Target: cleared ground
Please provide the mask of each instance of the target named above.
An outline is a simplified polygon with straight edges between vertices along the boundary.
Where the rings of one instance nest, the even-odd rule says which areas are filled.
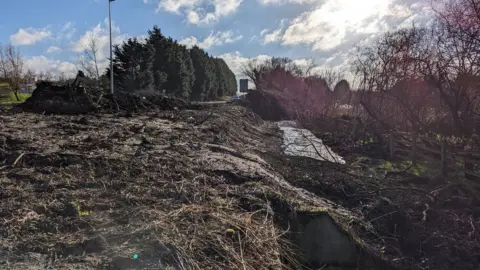
[[[329,215],[337,226],[348,233],[358,247],[361,255],[356,263],[347,267],[355,269],[468,269],[477,262],[479,214],[476,201],[457,186],[448,183],[426,184],[420,187],[415,183],[400,182],[401,176],[381,179],[365,176],[353,157],[346,158],[348,164],[334,164],[303,157],[287,157],[282,152],[283,134],[274,123],[263,121],[250,111],[238,106],[226,105],[194,110],[177,110],[137,114],[99,114],[62,116],[21,113],[0,115],[0,268],[5,269],[171,269],[299,269],[298,250],[291,240],[292,221],[321,213]],[[340,269],[349,269],[344,265]]]
[[[267,162],[259,157],[269,152],[273,156],[280,157],[281,134],[273,123],[266,123],[241,107],[225,107],[210,111],[168,111],[131,117],[121,117],[112,115],[70,116],[52,116],[24,113],[0,116],[0,157],[5,161],[0,167],[0,240],[0,268],[17,269],[38,269],[38,265],[58,269],[161,269],[167,267],[178,269],[257,269],[260,260],[263,268],[275,269],[290,268],[294,262],[291,245],[281,236],[284,232],[275,223],[269,200],[274,197],[287,204],[287,199],[314,208],[325,207],[324,202],[313,196],[303,194],[283,180]]]

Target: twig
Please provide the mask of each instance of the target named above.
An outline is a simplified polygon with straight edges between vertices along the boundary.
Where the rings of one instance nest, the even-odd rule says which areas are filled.
[[[423,212],[422,210],[422,222],[426,222],[427,216],[427,212],[430,208],[428,204],[425,204],[426,208]]]
[[[406,173],[408,171],[414,166],[412,165],[411,165],[404,170],[399,172],[387,172],[383,178],[381,179],[382,181],[386,179],[388,176],[393,175],[402,175]]]
[[[245,261],[244,263],[243,249],[241,239],[241,237],[239,233],[237,233],[238,239],[239,239],[240,249],[240,253],[242,266],[244,270],[246,270]]]
[[[380,216],[369,221],[366,223],[372,223],[372,222],[384,217],[392,214],[397,212],[396,210],[391,212],[390,212]]]
[[[213,110],[209,115],[199,122],[194,124],[196,126],[201,125],[205,122],[210,118],[211,118],[212,115],[213,117]]]
[[[472,217],[470,214],[469,218],[469,222],[472,229],[472,231],[467,234],[469,235],[467,236],[472,237],[476,231],[475,226],[472,219]]]
[[[12,165],[12,167],[16,167],[15,166],[19,161],[25,154],[25,152],[22,152],[16,159]]]

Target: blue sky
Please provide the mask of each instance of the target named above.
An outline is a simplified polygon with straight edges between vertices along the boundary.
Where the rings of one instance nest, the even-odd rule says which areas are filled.
[[[423,21],[429,16],[427,0],[225,0],[117,0],[112,3],[115,44],[129,37],[140,37],[155,25],[159,26],[164,34],[172,37],[189,46],[196,44],[203,48],[212,55],[224,58],[234,72],[241,78],[241,66],[251,59],[262,59],[273,56],[285,56],[297,60],[300,65],[312,60],[321,67],[346,69],[349,55],[355,45],[367,44],[382,32],[402,26],[408,26],[413,19]],[[63,72],[68,75],[75,73],[78,68],[78,58],[86,44],[89,36],[93,35],[99,40],[100,52],[100,64],[106,67],[108,51],[108,0],[6,0],[2,5],[2,18],[0,22],[0,43],[10,43],[18,47],[25,59],[25,67],[38,72],[43,71],[57,75]]]

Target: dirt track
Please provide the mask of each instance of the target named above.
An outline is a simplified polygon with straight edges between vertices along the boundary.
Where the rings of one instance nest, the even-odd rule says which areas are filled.
[[[429,252],[416,253],[417,243],[408,242],[420,235],[426,238],[429,228],[424,228],[421,234],[402,232],[408,241],[400,243],[388,240],[399,223],[408,220],[402,213],[393,216],[388,212],[399,211],[384,198],[396,199],[397,191],[385,191],[379,196],[360,183],[360,179],[341,173],[325,163],[303,158],[287,159],[280,151],[283,136],[274,124],[260,120],[255,114],[239,106],[221,106],[210,110],[167,111],[122,117],[115,115],[56,116],[27,113],[0,116],[0,162],[0,211],[0,268],[17,269],[162,269],[260,269],[286,269],[295,269],[291,244],[283,236],[287,228],[281,225],[283,216],[296,214],[292,209],[305,212],[326,211],[362,246],[369,257],[384,256],[383,260],[400,267],[422,268],[422,258],[435,259],[435,253],[451,251],[443,246]],[[467,264],[476,261],[470,255],[476,246],[467,238],[464,247],[455,249],[469,254],[458,255]],[[469,222],[456,223],[462,231],[446,240],[455,241],[467,237]],[[419,220],[427,197],[422,194],[414,198],[421,204],[410,215]],[[424,265],[447,265],[443,257]],[[437,209],[432,208],[427,217],[435,216]],[[404,230],[419,229],[406,223]],[[299,189],[295,185],[309,190],[321,196]],[[402,252],[410,257],[402,259]],[[434,240],[445,240],[433,235]],[[479,237],[474,230],[472,238]],[[473,225],[479,218],[474,215]],[[464,214],[451,209],[451,213]],[[446,246],[452,243],[437,242]],[[138,259],[131,258],[138,253]]]

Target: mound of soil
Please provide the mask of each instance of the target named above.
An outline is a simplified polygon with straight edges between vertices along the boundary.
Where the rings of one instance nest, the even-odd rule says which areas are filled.
[[[30,97],[22,104],[17,106],[24,110],[39,113],[72,115],[89,113],[93,112],[100,113],[111,113],[122,112],[135,113],[149,111],[184,109],[191,107],[189,103],[181,99],[159,95],[154,95],[142,96],[134,93],[124,92],[118,92],[113,94],[81,87],[71,87],[67,85],[57,85],[50,82],[42,81],[37,83],[37,87]]]

